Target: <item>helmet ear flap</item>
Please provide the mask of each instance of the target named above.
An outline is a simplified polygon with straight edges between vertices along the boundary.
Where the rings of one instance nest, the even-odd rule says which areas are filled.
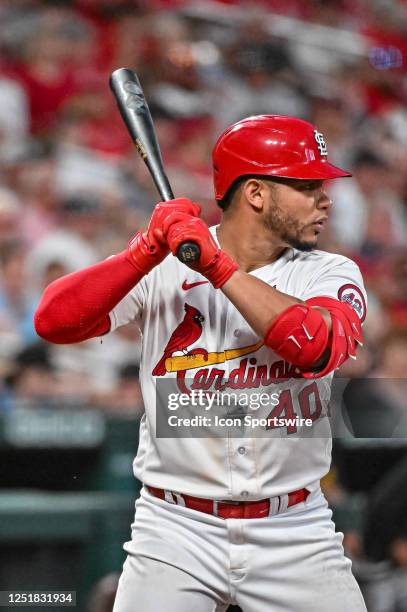
[[[236,179],[231,185],[227,191],[222,199],[217,202],[219,207],[224,211],[229,207],[235,195],[239,188],[249,177],[245,175],[246,176],[241,176]]]

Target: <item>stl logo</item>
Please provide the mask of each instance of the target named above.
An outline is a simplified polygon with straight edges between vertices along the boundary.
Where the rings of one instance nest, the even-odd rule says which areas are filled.
[[[318,150],[320,151],[321,156],[327,156],[328,152],[327,151],[327,147],[323,134],[317,130],[314,130],[314,136],[318,146]]]

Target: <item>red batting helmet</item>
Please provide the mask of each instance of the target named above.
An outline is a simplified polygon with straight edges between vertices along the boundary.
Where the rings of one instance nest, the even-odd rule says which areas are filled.
[[[244,119],[227,128],[217,141],[212,154],[214,170],[215,198],[220,201],[234,181],[241,176],[254,174],[299,179],[330,179],[351,176],[351,174],[329,163],[327,159],[327,147],[323,136],[314,125],[297,118],[275,115],[260,115]]]

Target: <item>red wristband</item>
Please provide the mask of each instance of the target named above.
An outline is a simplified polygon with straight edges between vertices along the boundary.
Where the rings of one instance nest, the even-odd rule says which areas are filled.
[[[203,269],[202,268],[202,273],[213,285],[215,289],[222,287],[229,279],[236,270],[238,270],[238,266],[236,263],[225,251],[219,250],[210,264]]]

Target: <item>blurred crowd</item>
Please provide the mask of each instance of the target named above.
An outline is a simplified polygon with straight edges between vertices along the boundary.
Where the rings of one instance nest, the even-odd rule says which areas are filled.
[[[394,331],[407,329],[407,254],[406,241],[407,171],[407,37],[407,3],[378,0],[334,0],[188,3],[179,1],[3,0],[0,7],[0,345],[1,409],[11,409],[14,401],[66,400],[133,409],[127,390],[128,372],[137,368],[140,347],[137,328],[129,326],[101,340],[93,340],[70,348],[39,345],[31,319],[42,290],[51,280],[122,250],[130,236],[146,224],[158,195],[124,128],[108,85],[109,74],[119,66],[135,68],[146,91],[174,192],[200,202],[207,223],[216,223],[220,215],[213,199],[210,153],[217,136],[227,125],[243,117],[261,113],[292,114],[315,122],[328,140],[330,160],[352,170],[355,178],[336,182],[328,187],[334,203],[330,227],[321,240],[321,248],[350,256],[360,265],[370,297],[365,333],[366,341],[357,362],[344,368],[345,376],[364,376],[383,367],[384,347],[396,342],[398,364],[407,361],[407,342]]]
[[[341,375],[352,379],[383,378],[396,379],[388,398],[396,425],[406,411],[403,385],[407,356],[407,6],[406,0],[238,0],[199,2],[176,0],[1,0],[0,13],[0,411],[10,411],[17,405],[95,405],[104,410],[125,413],[143,410],[137,376],[141,342],[137,328],[131,324],[105,337],[73,346],[52,346],[39,342],[33,327],[32,316],[44,287],[59,276],[91,264],[124,249],[129,238],[147,222],[158,195],[123,126],[108,84],[110,72],[119,67],[130,67],[138,73],[150,105],[167,170],[175,195],[189,197],[200,203],[207,223],[217,223],[220,213],[214,202],[210,156],[218,134],[229,124],[249,115],[267,113],[296,115],[314,122],[325,136],[331,161],[353,172],[353,177],[326,185],[334,203],[329,227],[321,237],[320,248],[349,256],[360,265],[368,293],[368,313],[364,328],[365,342],[357,361],[344,365]],[[397,567],[407,568],[407,530],[397,551]]]

